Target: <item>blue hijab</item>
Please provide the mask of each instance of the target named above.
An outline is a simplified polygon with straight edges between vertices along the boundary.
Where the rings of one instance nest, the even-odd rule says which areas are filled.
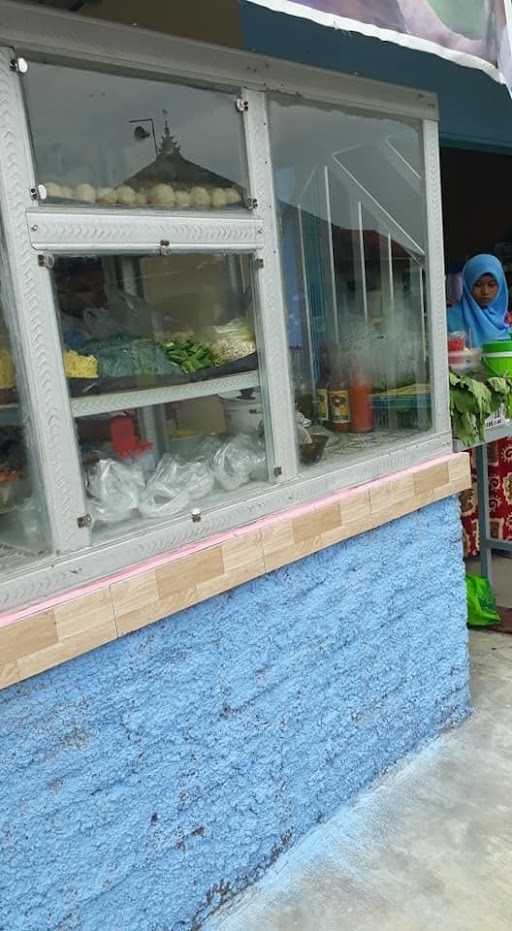
[[[463,271],[463,294],[461,300],[448,311],[448,332],[463,331],[470,337],[472,348],[478,348],[486,342],[509,338],[509,326],[505,320],[508,308],[508,291],[504,272],[500,261],[492,255],[483,254],[472,257],[465,265]],[[473,297],[471,291],[476,282],[485,274],[492,275],[498,285],[498,292],[492,304],[484,308],[480,307]]]

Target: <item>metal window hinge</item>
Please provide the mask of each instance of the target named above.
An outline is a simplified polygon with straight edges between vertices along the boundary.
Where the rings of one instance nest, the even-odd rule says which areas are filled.
[[[33,201],[47,201],[48,194],[46,186],[42,184],[38,184],[37,186],[34,186],[29,189],[30,196]]]
[[[240,97],[235,99],[235,105],[237,110],[242,113],[248,111],[249,107],[249,103],[247,99],[241,98]]]
[[[256,258],[254,261],[254,265],[256,269],[262,269],[264,266],[264,260],[261,258]]]
[[[275,467],[273,471],[276,478],[281,476],[282,474],[282,468],[278,466],[276,467]]]
[[[50,270],[54,268],[55,262],[55,258],[53,254],[49,253],[38,254],[38,265],[43,268]]]
[[[160,253],[162,256],[169,255],[170,253],[170,241],[168,240],[161,240],[160,243]]]
[[[24,57],[20,57],[10,59],[10,67],[11,71],[21,74],[26,74],[29,69],[28,63]]]
[[[253,198],[249,196],[245,197],[244,202],[246,209],[251,210],[256,210],[258,206],[258,202],[256,198]]]
[[[91,527],[92,523],[92,516],[88,513],[78,517],[77,522],[79,528],[87,528]]]

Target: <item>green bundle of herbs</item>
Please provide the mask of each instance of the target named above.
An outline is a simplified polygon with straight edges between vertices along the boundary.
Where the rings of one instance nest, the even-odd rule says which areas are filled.
[[[492,415],[502,410],[507,418],[512,418],[512,380],[504,377],[491,377],[484,381],[479,380],[468,375],[460,375],[450,370],[449,376],[450,390],[450,409],[454,436],[468,448],[485,439],[485,422]]]

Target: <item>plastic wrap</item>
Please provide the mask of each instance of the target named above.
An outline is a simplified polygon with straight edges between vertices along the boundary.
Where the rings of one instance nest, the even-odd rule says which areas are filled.
[[[161,459],[155,471],[149,480],[140,500],[139,509],[143,516],[164,518],[173,516],[185,510],[191,505],[208,495],[213,489],[215,482],[215,477],[205,461],[184,462],[166,453]]]
[[[152,306],[137,296],[108,285],[105,290],[109,307],[95,308],[88,308],[84,311],[83,318],[85,328],[89,337],[100,340],[107,339],[119,335],[125,337],[138,338],[151,335],[151,324],[153,313]]]
[[[40,504],[35,497],[28,497],[19,503],[16,510],[16,522],[18,527],[21,527],[23,535],[27,540],[33,541],[39,537],[43,523]]]
[[[229,491],[234,490],[246,484],[251,480],[262,481],[268,477],[265,448],[262,442],[258,439],[245,434],[239,434],[226,442],[214,455],[212,461],[212,467],[216,479],[223,489]]]
[[[299,446],[311,445],[312,441],[310,433],[308,432],[312,425],[312,421],[305,417],[301,412],[297,411],[296,414],[296,427],[297,439]]]
[[[215,485],[215,477],[212,471],[209,467],[206,461],[196,461],[186,464],[183,468],[182,476],[186,485],[191,503],[193,504],[210,494]]]
[[[208,344],[219,365],[226,364],[253,354],[256,352],[255,336],[252,327],[246,319],[236,318],[225,324],[209,327],[201,332],[201,340]]]
[[[141,467],[135,463],[131,464],[120,463],[112,459],[102,459],[87,470],[86,479],[87,490],[91,500],[88,502],[89,510],[94,523],[116,524],[127,519],[138,509],[141,496],[144,490],[145,484],[144,474]]]
[[[193,457],[195,461],[202,462],[210,462],[217,451],[222,447],[223,443],[222,439],[216,434],[206,435],[199,438],[195,447]]]

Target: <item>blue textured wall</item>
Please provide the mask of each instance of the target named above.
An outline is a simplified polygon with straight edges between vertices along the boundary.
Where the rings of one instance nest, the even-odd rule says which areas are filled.
[[[0,931],[173,931],[196,928],[222,901],[257,878],[281,852],[409,750],[468,713],[468,677],[464,584],[457,502],[452,498],[235,590],[0,693],[1,879]]]

